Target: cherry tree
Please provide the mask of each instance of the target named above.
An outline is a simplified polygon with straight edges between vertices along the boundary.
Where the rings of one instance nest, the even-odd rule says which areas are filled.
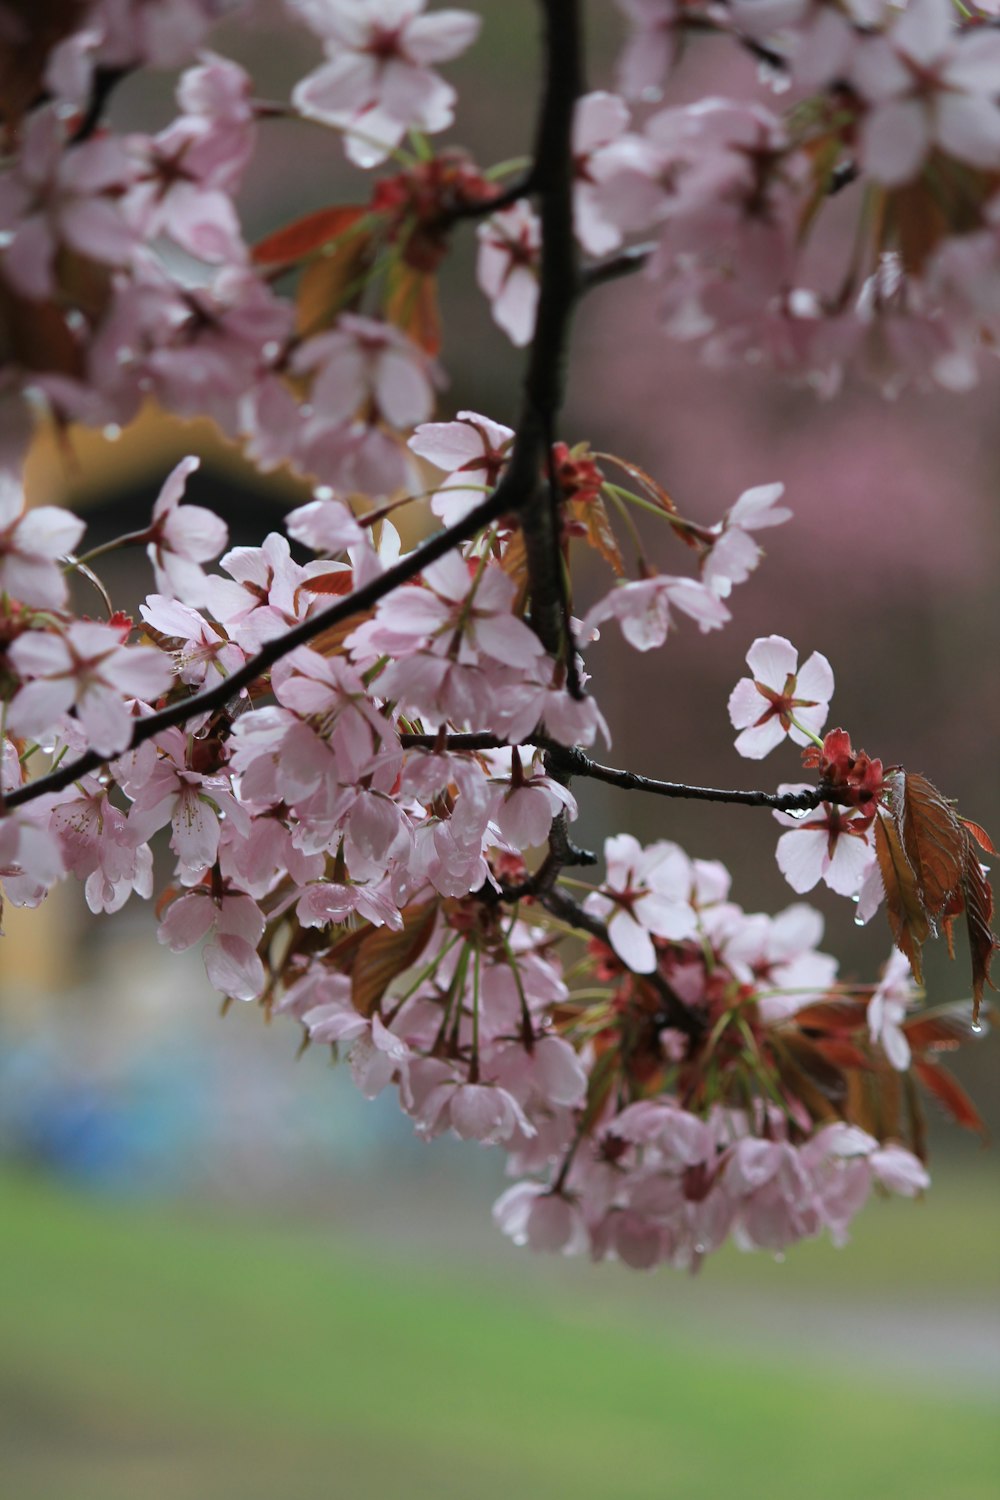
[[[682,633],[727,627],[768,530],[791,520],[782,485],[753,476],[714,526],[687,519],[660,477],[560,426],[575,309],[618,277],[643,276],[667,341],[696,342],[713,362],[748,360],[829,394],[849,376],[891,394],[908,383],[967,389],[1000,341],[1000,39],[989,6],[922,0],[618,0],[622,51],[598,90],[588,88],[579,0],[539,0],[543,77],[530,160],[483,166],[448,138],[459,104],[446,65],[477,42],[479,16],[414,0],[287,0],[284,23],[312,40],[315,63],[282,100],[263,100],[241,64],[213,49],[218,23],[254,25],[253,7],[217,0],[83,0],[31,10],[3,6],[0,297],[6,359],[0,390],[0,870],[6,902],[31,907],[72,874],[96,914],[155,897],[159,940],[175,953],[201,943],[210,983],[345,1056],[362,1094],[392,1090],[417,1131],[502,1147],[513,1180],[494,1210],[501,1230],[534,1248],[694,1269],[726,1241],[773,1250],[826,1231],[838,1243],[874,1188],[913,1197],[928,1186],[921,1090],[978,1130],[977,1111],[940,1059],[977,1031],[994,946],[986,835],[924,777],[866,754],[831,720],[831,663],[775,634],[754,640],[727,705],[739,756],[782,760],[775,790],[731,791],[650,779],[594,758],[609,733],[585,659],[602,629],[646,653]],[[82,520],[54,505],[25,506],[22,463],[39,421],[72,443],[77,424],[125,426],[149,400],[172,414],[210,416],[262,472],[284,467],[309,481],[313,495],[257,546],[230,548],[222,519],[184,498],[195,457],[178,464],[135,531],[87,551]],[[578,802],[592,780],[649,794],[766,808],[779,824],[776,860],[796,899],[773,917],[737,905],[727,870],[662,838],[609,837],[600,855],[573,841]],[[436,285],[460,236],[477,240],[477,280],[499,332],[525,354],[516,426],[443,401]],[[291,116],[315,127],[317,164],[342,153],[356,177],[353,195],[247,244],[235,200],[270,122]],[[886,967],[867,984],[841,983],[806,894],[822,882],[888,929]],[[758,96],[670,103],[670,86],[706,33],[753,60]],[[142,69],[176,76],[176,113],[154,134],[113,129],[114,90]],[[921,950],[964,923],[973,1000],[925,1004]],[[135,621],[118,610],[96,570],[101,553],[145,548],[153,585]],[[833,199],[856,217],[848,256],[819,255]],[[608,571],[602,596],[578,607],[573,573],[588,548]],[[428,498],[433,527],[407,550],[392,518]],[[156,890],[151,839],[168,846],[172,874]],[[661,540],[653,561],[634,522],[652,514]]]

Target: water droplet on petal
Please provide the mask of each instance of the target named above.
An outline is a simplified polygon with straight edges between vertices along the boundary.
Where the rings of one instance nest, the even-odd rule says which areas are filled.
[[[971,1028],[974,1033],[981,1034],[983,1030],[982,1024],[978,1021],[974,1021]]]
[[[696,1242],[693,1247],[696,1254],[703,1255],[706,1248],[703,1242]]]
[[[264,358],[269,361],[274,360],[280,352],[281,346],[277,340],[269,340],[263,345],[262,352]]]
[[[785,1261],[785,1254],[782,1252],[776,1252],[773,1258],[776,1264],[783,1264]]]
[[[856,893],[850,898],[854,904],[858,904],[860,900],[860,893]]]
[[[856,915],[854,919],[854,925],[861,927],[866,926],[865,919],[858,915]]]
[[[121,427],[115,423],[109,423],[104,426],[102,433],[103,437],[110,442],[115,442],[121,437],[122,431]]]
[[[334,490],[328,485],[323,484],[316,487],[314,491],[315,498],[324,501],[334,499]]]
[[[14,236],[13,232],[9,230],[2,230],[0,233],[0,249],[7,248],[13,242]]]

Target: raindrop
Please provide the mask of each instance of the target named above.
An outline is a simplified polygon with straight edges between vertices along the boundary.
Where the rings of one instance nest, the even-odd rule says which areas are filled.
[[[121,427],[115,423],[109,423],[104,426],[102,434],[105,439],[110,442],[115,442],[121,437],[122,431]]]
[[[782,1252],[776,1252],[773,1258],[776,1264],[783,1264],[785,1261],[785,1254]]]
[[[277,340],[269,340],[263,345],[262,354],[266,360],[270,361],[276,358],[280,352],[281,346]]]
[[[314,495],[317,500],[327,501],[334,499],[334,490],[328,485],[323,484],[316,487],[314,491]]]
[[[978,1021],[974,1021],[971,1028],[974,1033],[981,1034],[983,1030],[982,1024]]]
[[[786,810],[789,817],[799,820],[807,816],[807,813],[811,810],[806,808],[790,808]]]
[[[704,1255],[706,1248],[703,1242],[696,1242],[694,1245],[694,1250],[697,1255]]]
[[[69,309],[65,316],[66,325],[75,333],[82,332],[86,327],[86,320],[82,312],[78,309]]]
[[[865,919],[860,916],[861,915],[856,915],[854,919],[854,925],[858,927],[864,927],[866,924]]]
[[[126,366],[134,362],[135,358],[135,354],[133,350],[126,346],[122,346],[117,351],[115,357],[117,363],[121,366]]]
[[[13,242],[14,236],[13,232],[8,230],[0,231],[0,248],[6,248]]]
[[[854,904],[858,904],[860,901],[860,893],[856,893],[850,898]]]

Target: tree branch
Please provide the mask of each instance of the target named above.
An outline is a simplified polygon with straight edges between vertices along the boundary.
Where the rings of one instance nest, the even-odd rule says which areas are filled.
[[[613,257],[593,263],[584,268],[581,279],[581,293],[586,293],[594,288],[630,275],[644,268],[657,248],[656,242],[645,242],[624,249]]]
[[[759,790],[727,790],[653,779],[632,771],[610,767],[594,761],[578,748],[562,746],[542,733],[525,742],[546,751],[548,756],[565,760],[564,772],[569,775],[595,779],[625,790],[635,790],[666,797],[769,808],[783,811],[812,810],[824,803],[839,805],[855,805],[835,787],[823,784],[813,789],[790,793],[778,793]],[[509,747],[509,742],[489,731],[441,736],[429,734],[405,733],[400,736],[401,747],[456,752],[475,752]]]

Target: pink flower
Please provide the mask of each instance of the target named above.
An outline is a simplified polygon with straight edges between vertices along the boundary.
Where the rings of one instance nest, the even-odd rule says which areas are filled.
[[[66,872],[58,840],[47,825],[49,816],[32,808],[7,812],[0,820],[0,884],[3,894],[16,906],[34,907],[40,904],[47,892]]]
[[[91,748],[104,755],[113,755],[126,748],[131,738],[133,718],[126,704],[127,699],[155,700],[173,684],[173,673],[168,657],[156,648],[122,646],[120,631],[108,625],[78,621],[69,624],[64,632],[30,631],[16,638],[7,654],[16,672],[26,681],[11,701],[7,726],[17,734],[39,737],[53,728],[63,714],[74,708],[86,732]]]
[[[424,0],[295,0],[304,20],[323,37],[330,61],[297,83],[292,100],[303,113],[344,130],[347,155],[360,167],[372,167],[382,162],[409,129],[435,134],[452,123],[455,91],[427,66],[453,58],[474,42],[481,25],[480,17],[461,10],[443,10],[424,17]]]
[[[868,1005],[867,1017],[871,1042],[880,1045],[892,1067],[899,1071],[905,1071],[909,1066],[911,1055],[909,1043],[902,1028],[908,1007],[918,996],[906,955],[895,949],[885,966],[883,975]]]
[[[454,421],[446,423],[426,423],[419,425],[407,445],[418,455],[446,472],[448,476],[432,500],[431,507],[447,526],[455,524],[482,502],[486,492],[493,489],[507,460],[514,435],[513,430],[475,412],[461,410]]]
[[[733,585],[744,581],[756,567],[762,554],[760,548],[750,535],[751,531],[779,525],[791,518],[791,511],[777,504],[784,491],[781,483],[755,487],[743,492],[714,532],[716,537],[702,565],[702,579],[720,597],[728,597]]]
[[[515,345],[520,347],[528,344],[533,336],[538,296],[538,269],[541,239],[540,223],[527,202],[521,201],[495,215],[478,228],[479,249],[476,278],[481,289],[491,302],[493,318]]]
[[[289,512],[285,520],[285,528],[289,536],[307,546],[314,552],[334,555],[350,547],[364,542],[365,534],[347,503],[331,498],[318,498]]]
[[[605,841],[606,877],[599,892],[586,896],[585,909],[607,922],[609,939],[618,957],[635,973],[653,973],[658,962],[651,934],[675,941],[694,935],[698,921],[688,901],[692,881],[688,859],[677,846],[662,840],[643,848],[632,835],[621,834]]]
[[[180,680],[190,685],[204,685],[209,672],[225,677],[241,666],[246,659],[246,653],[194,609],[178,600],[152,593],[140,607],[140,615],[153,629],[182,644],[170,650]]]
[[[1000,36],[986,28],[958,32],[954,8],[945,0],[910,0],[884,35],[871,38],[857,51],[852,72],[853,81],[872,106],[861,126],[861,156],[865,171],[890,188],[915,178],[934,147],[961,161],[990,171],[1000,167],[1000,107],[997,102],[997,80],[1000,75]]]
[[[11,282],[23,296],[39,300],[51,297],[56,289],[55,259],[61,246],[66,246],[91,259],[114,266],[127,264],[138,240],[113,196],[130,182],[134,169],[122,142],[111,137],[94,139],[67,149],[67,128],[55,108],[43,108],[29,115],[15,169],[0,181],[0,231],[5,231],[4,267]]]
[[[307,340],[295,352],[291,368],[297,373],[316,371],[311,394],[311,403],[322,420],[335,425],[350,420],[360,408],[374,402],[378,413],[393,427],[406,428],[425,420],[433,408],[433,390],[428,371],[428,360],[421,350],[398,330],[378,320],[344,313],[333,330]]]
[[[214,988],[233,999],[252,1000],[259,996],[265,985],[265,972],[256,948],[265,930],[265,919],[256,903],[244,893],[227,891],[216,897],[203,886],[177,898],[168,908],[158,928],[157,938],[174,952],[186,950],[210,932],[213,940],[204,947],[203,957],[208,977]]]
[[[576,1206],[567,1198],[540,1183],[520,1182],[506,1190],[493,1206],[493,1218],[500,1230],[518,1245],[525,1245],[536,1251],[560,1252],[569,1255],[578,1253],[585,1248],[587,1240],[585,1225]]]
[[[58,507],[46,506],[25,510],[22,490],[6,472],[0,472],[0,594],[7,594],[25,604],[41,608],[57,609],[65,603],[67,595],[66,582],[57,560],[75,549],[85,528],[84,523],[71,513]]]
[[[804,745],[824,726],[834,685],[832,669],[825,656],[814,652],[799,671],[797,650],[782,636],[770,636],[755,640],[745,658],[755,676],[741,679],[730,696],[728,707],[732,725],[741,731],[735,742],[737,751],[746,758],[761,759],[788,735],[795,744]]]
[[[620,86],[627,97],[648,100],[658,98],[663,81],[672,68],[677,50],[677,32],[684,15],[684,0],[615,0],[631,23],[631,29],[618,65]]]
[[[649,578],[615,585],[607,596],[592,607],[583,621],[584,634],[608,618],[617,618],[626,641],[640,652],[663,646],[671,625],[670,608],[674,607],[696,620],[702,633],[723,626],[732,616],[715,592],[696,580],[665,575]]]
[[[776,811],[774,817],[790,831],[779,838],[776,850],[777,864],[791,887],[800,894],[810,890],[821,880],[837,893],[848,896],[856,896],[876,861],[875,850],[870,838],[872,818],[860,811],[824,803],[802,816]],[[811,789],[806,785],[781,785],[779,791],[784,793]]]
[[[225,778],[208,776],[188,769],[185,760],[186,740],[179,730],[167,730],[157,738],[163,753],[157,757],[147,741],[129,769],[118,772],[118,780],[133,799],[128,821],[140,839],[147,840],[156,830],[170,823],[172,827],[170,846],[177,856],[179,870],[188,883],[200,878],[216,861],[220,839],[220,815],[224,814],[244,836],[249,832],[250,814],[233,795]]]
[[[177,464],[165,482],[154,505],[147,553],[154,567],[157,588],[164,594],[182,598],[191,604],[201,603],[206,590],[205,576],[199,564],[215,558],[227,544],[228,528],[220,518],[207,508],[195,505],[180,506],[188,477],[200,467],[200,458],[188,457]]]

